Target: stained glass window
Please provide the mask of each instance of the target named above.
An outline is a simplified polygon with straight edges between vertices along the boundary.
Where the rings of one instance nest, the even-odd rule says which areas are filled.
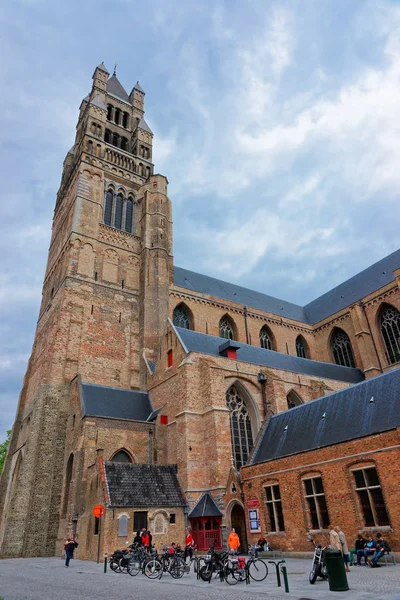
[[[249,455],[253,447],[253,438],[250,418],[248,410],[243,398],[235,386],[231,386],[226,394],[226,398],[227,406],[230,412],[230,426],[232,450],[235,467],[239,470],[241,466],[245,465],[248,461]]]
[[[191,329],[190,318],[188,310],[184,304],[180,304],[174,309],[173,316],[173,322],[175,326],[187,329]]]
[[[400,313],[394,306],[387,306],[382,309],[380,321],[382,335],[385,344],[387,359],[390,364],[396,363],[400,361]]]
[[[220,320],[219,327],[219,333],[220,337],[233,340],[234,338],[234,334],[233,325],[231,321],[228,317],[224,317]]]
[[[304,339],[301,335],[299,335],[296,340],[296,353],[298,357],[304,358],[308,358],[309,356],[308,348],[307,344]]]
[[[331,340],[331,346],[335,362],[339,365],[350,367],[355,367],[355,362],[354,358],[351,344],[350,340],[348,336],[344,331],[340,329],[336,329],[333,334]]]

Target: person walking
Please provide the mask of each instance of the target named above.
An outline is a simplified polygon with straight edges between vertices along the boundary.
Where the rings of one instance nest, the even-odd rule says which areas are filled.
[[[191,533],[190,529],[186,529],[185,545],[184,556],[184,562],[186,563],[188,555],[190,557],[190,561],[192,561],[193,556],[193,552],[194,540]]]
[[[240,541],[239,537],[234,528],[233,527],[228,537],[228,549],[234,553],[237,553],[240,546]]]
[[[75,537],[73,532],[65,542],[64,547],[66,557],[65,564],[66,567],[69,567],[69,563],[71,559],[72,557],[73,559],[73,553],[78,544],[75,540]]]
[[[345,565],[346,572],[350,572],[349,564],[350,560],[349,555],[349,551],[346,538],[345,535],[339,526],[337,526],[334,528],[338,535],[340,540],[341,545],[341,549]]]

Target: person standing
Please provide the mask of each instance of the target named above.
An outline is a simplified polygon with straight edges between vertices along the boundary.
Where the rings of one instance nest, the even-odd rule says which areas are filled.
[[[335,529],[339,537],[341,545],[341,549],[345,565],[346,572],[350,572],[349,564],[350,560],[349,555],[349,551],[346,538],[345,535],[339,526],[336,526]]]
[[[69,563],[71,559],[72,557],[73,559],[73,553],[78,544],[75,540],[75,537],[73,532],[65,542],[64,547],[66,557],[65,564],[66,567],[69,567]]]
[[[193,557],[193,552],[194,540],[191,534],[191,533],[190,529],[186,529],[185,547],[184,554],[184,560],[186,564],[187,556],[189,556],[191,561]]]
[[[150,542],[150,538],[149,535],[145,529],[143,529],[142,532],[142,543],[146,550],[148,551]]]
[[[231,532],[228,537],[228,546],[229,550],[235,553],[237,553],[240,546],[240,541],[239,537],[234,528],[232,528]]]
[[[341,552],[342,552],[342,547],[339,536],[335,528],[331,526],[328,527],[330,528],[329,535],[329,543],[332,548]]]

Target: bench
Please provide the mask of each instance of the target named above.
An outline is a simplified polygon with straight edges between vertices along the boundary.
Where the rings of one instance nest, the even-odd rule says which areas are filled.
[[[385,561],[384,562],[387,567],[389,564],[396,565],[396,562],[395,557],[392,553],[388,553],[386,554],[385,554],[379,558],[378,563],[381,561]],[[390,561],[388,564],[388,560]]]
[[[281,559],[283,556],[283,554],[281,550],[273,550],[269,551],[258,551],[257,556],[258,554],[258,558],[273,558],[271,559],[277,558]]]

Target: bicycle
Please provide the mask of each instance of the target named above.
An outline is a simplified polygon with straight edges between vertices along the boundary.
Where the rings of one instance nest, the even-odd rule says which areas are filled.
[[[249,548],[249,559],[247,562],[246,567],[248,570],[250,578],[258,582],[265,580],[268,574],[268,567],[264,560],[256,557],[256,552],[254,548]]]

